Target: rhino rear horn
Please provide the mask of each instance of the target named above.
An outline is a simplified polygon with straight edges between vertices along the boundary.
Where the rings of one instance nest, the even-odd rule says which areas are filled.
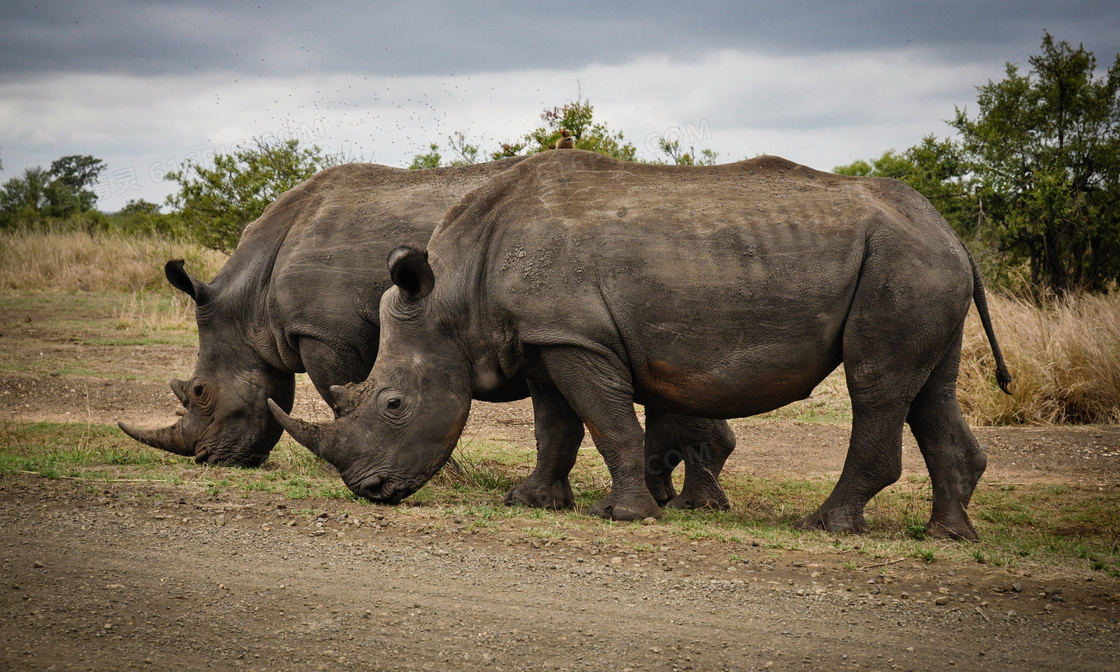
[[[178,379],[174,379],[170,381],[170,387],[175,395],[181,403],[183,407],[189,407],[189,398],[188,383]]]
[[[399,289],[402,296],[411,301],[417,301],[428,295],[434,288],[435,281],[434,274],[429,264],[427,251],[409,246],[400,246],[391,251],[387,260],[388,268],[392,281]]]
[[[118,427],[126,434],[132,438],[146,445],[179,455],[191,457],[195,455],[193,448],[187,447],[183,438],[181,426],[178,422],[171,426],[156,430],[142,430],[124,422],[118,422]]]
[[[198,305],[204,303],[209,293],[209,286],[204,282],[196,278],[184,269],[184,259],[168,260],[165,266],[165,274],[171,285],[192,297]]]
[[[325,443],[323,439],[323,428],[316,424],[292,417],[279,406],[271,397],[267,402],[270,410],[277,421],[295,440],[316,455],[324,459],[329,459],[324,453]]]

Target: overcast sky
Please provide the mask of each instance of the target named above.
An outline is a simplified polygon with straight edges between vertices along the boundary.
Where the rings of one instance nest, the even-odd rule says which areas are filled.
[[[824,170],[916,144],[927,134],[948,137],[955,105],[975,111],[976,86],[1003,79],[1006,61],[1029,70],[1028,57],[1039,52],[1043,31],[1096,53],[1099,72],[1107,69],[1120,51],[1120,1],[956,1],[610,2],[535,3],[438,1],[397,3],[219,2],[23,2],[8,0],[0,7],[0,181],[69,154],[91,154],[107,162],[108,170],[99,188],[99,208],[113,212],[137,197],[160,204],[173,187],[162,176],[191,158],[203,162],[252,138],[296,138],[346,158],[406,167],[414,155],[459,130],[486,152],[541,125],[540,112],[583,96],[612,130],[624,132],[645,158],[656,158],[658,135],[718,152],[720,163],[770,153]]]

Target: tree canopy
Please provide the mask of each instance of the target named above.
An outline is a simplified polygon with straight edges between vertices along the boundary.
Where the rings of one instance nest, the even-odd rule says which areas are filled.
[[[34,223],[46,217],[65,217],[93,210],[96,203],[96,195],[92,189],[100,174],[107,167],[103,161],[88,155],[69,155],[55,160],[48,170],[36,167],[26,169],[22,175],[11,178],[0,188],[0,226],[7,228]]]
[[[1030,70],[1023,75],[1015,64],[1006,64],[1005,79],[978,87],[977,116],[959,107],[950,123],[960,139],[938,140],[931,134],[916,146],[899,153],[890,150],[873,162],[859,161],[835,169],[837,173],[899,178],[930,199],[964,239],[995,247],[1005,267],[1026,264],[1032,289],[1060,296],[1072,290],[1106,291],[1120,279],[1120,72],[1120,54],[1104,76],[1096,76],[1096,58],[1081,45],[1076,48],[1045,33],[1040,54],[1030,57]]]
[[[1104,77],[1095,77],[1096,59],[1092,53],[1046,34],[1042,42],[1042,53],[1030,58],[1031,71],[1022,75],[1014,64],[1007,64],[1005,79],[979,87],[978,114],[974,119],[959,107],[951,125],[959,132],[968,166],[978,183],[978,195],[986,201],[986,214],[995,226],[999,243],[1013,258],[1028,260],[1033,285],[1045,287],[1060,295],[1074,289],[1103,290],[1120,275],[1120,53]]]
[[[184,227],[203,244],[224,252],[234,249],[245,227],[260,216],[266,207],[281,194],[312,176],[322,168],[333,164],[331,157],[324,156],[318,147],[300,148],[297,139],[271,143],[254,140],[252,147],[242,148],[230,154],[220,154],[214,157],[213,167],[206,167],[189,161],[182,170],[168,173],[167,179],[180,183],[179,191],[169,196],[167,202],[182,218]]]

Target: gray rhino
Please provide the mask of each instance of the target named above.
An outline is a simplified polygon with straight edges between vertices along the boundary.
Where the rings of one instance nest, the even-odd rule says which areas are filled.
[[[256,466],[264,462],[283,431],[268,411],[266,400],[272,398],[289,410],[293,402],[295,372],[306,372],[320,395],[336,409],[329,387],[363,380],[372,368],[377,352],[380,295],[391,284],[381,262],[390,249],[405,242],[426,240],[446,210],[466,192],[520,161],[521,157],[481,165],[414,171],[371,164],[348,164],[326,169],[280,196],[244,232],[235,252],[211,282],[204,282],[187,273],[181,260],[169,261],[164,268],[170,284],[194,298],[199,336],[198,361],[190,381],[171,380],[171,388],[187,412],[174,425],[156,430],[141,430],[123,422],[117,424],[125,433],[144,444],[194,458],[199,463]]]
[[[895,180],[837,176],[769,156],[717,167],[654,166],[623,162],[577,150],[533,156],[469,194],[445,216],[424,250],[400,247],[387,258],[394,287],[382,296],[379,357],[368,379],[350,391],[355,410],[330,423],[315,424],[296,419],[270,401],[272,412],[296,440],[335,465],[352,492],[374,501],[397,501],[421,487],[450,456],[475,398],[502,394],[511,381],[528,378],[535,403],[549,404],[559,426],[586,425],[612,476],[612,491],[590,509],[593,514],[622,520],[658,516],[659,506],[644,483],[643,435],[633,404],[643,403],[652,422],[665,412],[726,419],[761,413],[805,397],[843,361],[853,409],[852,437],[841,477],[827,500],[799,523],[804,528],[857,532],[865,530],[864,507],[871,497],[900,477],[902,423],[910,423],[933,481],[930,535],[977,538],[965,510],[987,458],[961,416],[956,393],[963,324],[974,300],[995,357],[998,383],[1006,391],[1010,379],[993,334],[978,270],[965,247],[926,198]],[[538,470],[553,481],[565,476],[576,458],[572,442],[556,442],[540,452]]]
[[[426,241],[444,213],[468,191],[524,159],[517,157],[488,164],[414,171],[369,164],[349,164],[327,169],[282,195],[245,232],[235,252],[210,283],[200,281],[184,270],[182,261],[169,261],[164,268],[170,283],[196,300],[200,350],[195,370],[190,381],[172,380],[171,388],[186,410],[181,420],[168,427],[148,432],[123,422],[118,425],[129,436],[148,445],[195,458],[200,463],[257,466],[265,461],[283,430],[268,411],[266,400],[272,398],[290,412],[294,393],[294,372],[306,372],[319,393],[338,414],[346,410],[344,384],[365,380],[377,356],[380,294],[392,284],[382,262],[390,249],[405,241]],[[650,427],[650,485],[659,502],[679,507],[727,508],[727,499],[716,479],[736,440],[725,422],[670,416]],[[537,488],[533,478],[509,494],[508,501],[551,507],[570,506],[573,496],[565,478]],[[537,436],[542,445],[552,441],[580,443],[583,431],[554,433],[549,412],[538,408]],[[520,400],[529,394],[523,379],[490,401]],[[674,491],[670,473],[683,460],[690,463],[680,495]]]

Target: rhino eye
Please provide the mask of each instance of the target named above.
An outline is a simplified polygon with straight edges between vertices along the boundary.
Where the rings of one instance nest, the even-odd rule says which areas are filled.
[[[390,398],[387,403],[387,408],[391,410],[395,410],[400,408],[401,404],[401,400],[398,398]]]
[[[194,394],[197,396],[202,396],[202,395],[204,391],[204,386],[201,384],[197,384],[194,388]]]

